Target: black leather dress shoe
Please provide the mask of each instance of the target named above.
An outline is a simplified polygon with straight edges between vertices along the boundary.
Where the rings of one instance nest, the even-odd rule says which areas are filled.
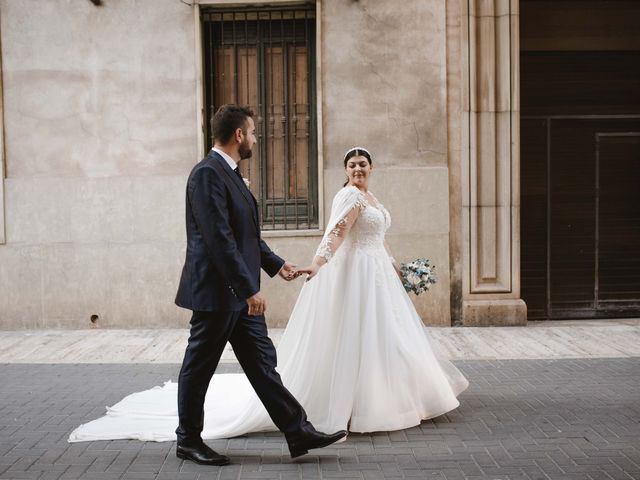
[[[343,430],[331,434],[327,434],[313,430],[315,431],[305,432],[289,437],[287,437],[291,458],[295,458],[307,454],[309,449],[321,448],[330,445],[343,438],[347,435],[347,431]]]
[[[182,445],[178,444],[176,448],[176,454],[178,458],[190,460],[199,464],[220,466],[229,464],[230,462],[229,457],[219,454],[202,442],[193,446]]]

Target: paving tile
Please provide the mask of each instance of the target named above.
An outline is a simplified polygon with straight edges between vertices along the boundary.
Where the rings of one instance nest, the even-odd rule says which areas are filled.
[[[526,480],[595,479],[640,480],[640,405],[640,358],[612,359],[524,360],[468,360],[456,362],[472,384],[462,396],[459,409],[404,431],[349,435],[346,442],[291,461],[282,434],[271,432],[209,442],[213,448],[232,456],[233,466],[208,468],[175,458],[175,442],[104,441],[73,444],[65,443],[69,432],[78,425],[103,414],[105,405],[113,404],[131,392],[145,389],[177,377],[179,366],[170,364],[50,365],[10,364],[0,368],[0,382],[5,386],[0,393],[0,479],[68,480],[223,479],[392,479],[409,478],[455,480],[521,479]],[[223,364],[221,372],[239,372],[237,364]]]

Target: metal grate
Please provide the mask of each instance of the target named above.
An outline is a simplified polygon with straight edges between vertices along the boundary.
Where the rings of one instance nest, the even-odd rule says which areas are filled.
[[[240,163],[242,175],[250,180],[250,188],[259,202],[262,228],[267,230],[308,229],[318,228],[316,90],[315,67],[315,4],[287,8],[258,7],[244,8],[221,8],[203,9],[201,16],[202,25],[206,107],[210,119],[219,105],[233,103],[251,107],[256,113],[255,120],[258,139],[252,158]],[[206,150],[212,147],[211,123],[206,122]]]

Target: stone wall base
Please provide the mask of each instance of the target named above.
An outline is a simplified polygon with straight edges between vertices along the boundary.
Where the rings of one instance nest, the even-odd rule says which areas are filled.
[[[508,299],[504,300],[467,300],[463,301],[462,316],[464,326],[525,326],[527,323],[527,308],[525,302],[520,299]]]

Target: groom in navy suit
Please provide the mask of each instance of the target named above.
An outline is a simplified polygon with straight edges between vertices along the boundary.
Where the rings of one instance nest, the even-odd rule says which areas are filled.
[[[241,177],[236,163],[250,157],[256,141],[253,111],[234,105],[222,105],[215,114],[212,122],[215,145],[209,154],[193,168],[188,179],[186,193],[186,217],[187,245],[186,258],[175,303],[192,311],[190,335],[178,381],[178,420],[176,453],[178,457],[209,465],[224,465],[230,463],[228,458],[213,451],[202,440],[205,393],[228,340],[231,344],[235,354],[246,375],[275,424],[285,435],[292,458],[303,455],[310,449],[324,447],[344,437],[347,432],[341,431],[329,435],[316,431],[307,419],[304,409],[283,385],[276,369],[276,351],[268,335],[264,316],[266,301],[260,292],[260,270],[264,269],[272,278],[277,274],[287,281],[297,277],[296,267],[274,254],[260,237],[257,203]]]

